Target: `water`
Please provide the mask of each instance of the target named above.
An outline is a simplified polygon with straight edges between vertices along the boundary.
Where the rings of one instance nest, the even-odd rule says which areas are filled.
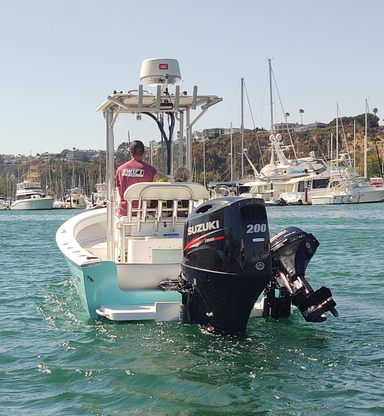
[[[307,324],[297,311],[288,320],[252,319],[244,336],[228,337],[210,335],[196,325],[183,325],[176,323],[103,323],[87,320],[64,260],[56,246],[54,238],[57,228],[76,212],[70,211],[24,212],[0,211],[0,330],[0,415],[120,415],[143,414],[170,415],[223,415],[227,414],[284,415],[384,415],[384,313],[383,224],[384,204],[368,204],[359,206],[268,207],[271,235],[289,225],[294,225],[314,234],[321,243],[308,268],[307,278],[315,289],[322,285],[329,286],[338,305],[339,318],[329,317],[324,324]]]

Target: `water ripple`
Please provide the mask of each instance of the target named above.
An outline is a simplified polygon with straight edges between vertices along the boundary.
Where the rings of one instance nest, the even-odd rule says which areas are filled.
[[[308,268],[308,279],[315,288],[324,285],[331,287],[340,315],[337,319],[330,317],[324,324],[307,324],[296,310],[289,319],[251,319],[246,335],[231,337],[213,335],[196,325],[183,325],[176,323],[135,323],[127,324],[94,321],[87,318],[63,260],[54,242],[56,229],[75,212],[55,211],[42,213],[0,212],[0,248],[2,257],[0,303],[0,353],[2,368],[0,376],[0,414],[19,415],[129,415],[133,414],[192,415],[254,414],[259,415],[371,415],[384,414],[384,397],[382,390],[384,379],[384,332],[382,300],[384,295],[382,260],[382,243],[384,203],[361,206],[336,207],[268,207],[271,235],[289,225],[296,225],[315,235],[321,243]]]

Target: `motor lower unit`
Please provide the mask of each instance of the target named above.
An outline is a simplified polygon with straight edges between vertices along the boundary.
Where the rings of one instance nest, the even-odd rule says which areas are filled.
[[[329,311],[335,316],[339,316],[335,308],[336,304],[332,297],[331,291],[324,286],[319,289],[314,291],[308,282],[305,277],[305,271],[319,244],[318,240],[312,235],[296,227],[288,227],[271,238],[271,249],[273,265],[273,273],[272,278],[265,291],[264,316],[281,317],[289,316],[291,307],[291,303],[299,309],[306,321],[311,322],[321,322],[326,320],[325,313]]]

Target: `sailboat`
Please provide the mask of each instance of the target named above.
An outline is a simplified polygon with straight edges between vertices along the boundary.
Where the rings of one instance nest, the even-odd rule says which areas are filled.
[[[74,167],[73,165],[72,180],[72,188],[67,191],[67,195],[64,199],[64,204],[65,208],[82,209],[86,209],[87,207],[87,203],[86,199],[84,195],[84,192],[80,185],[80,176],[79,179],[79,186],[76,186],[76,183],[74,171]]]
[[[91,193],[91,202],[87,205],[87,209],[92,209],[97,208],[106,207],[107,203],[107,187],[106,183],[102,181],[101,176],[101,164],[99,167],[99,181],[95,185],[96,192]],[[129,133],[128,131],[128,135],[129,137]]]

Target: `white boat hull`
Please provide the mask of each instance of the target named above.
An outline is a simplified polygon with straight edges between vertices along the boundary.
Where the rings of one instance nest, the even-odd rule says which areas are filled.
[[[53,198],[51,197],[46,197],[44,198],[34,198],[22,200],[17,200],[12,203],[10,207],[11,210],[49,210],[53,209]]]
[[[355,193],[347,194],[341,194],[318,196],[312,197],[312,205],[322,205],[345,204],[370,203],[380,202],[384,202],[384,189],[374,188],[369,190]]]
[[[153,258],[146,258],[145,252],[157,253],[159,249],[160,240],[156,239],[156,245],[151,244],[151,239],[141,239],[135,240],[137,248],[134,243],[128,245],[128,249],[140,254],[132,264],[115,262],[106,258],[106,229],[107,213],[105,208],[96,210],[89,210],[70,219],[59,228],[56,237],[57,244],[66,259],[83,304],[91,318],[105,317],[112,320],[126,320],[130,321],[143,320],[180,320],[181,294],[177,292],[159,290],[158,285],[163,281],[176,279],[181,270],[180,261],[174,263],[175,250],[178,238],[164,238],[163,255],[158,258],[159,263],[153,264]],[[181,237],[179,243],[179,253],[181,256]],[[147,246],[152,245],[151,250]]]

